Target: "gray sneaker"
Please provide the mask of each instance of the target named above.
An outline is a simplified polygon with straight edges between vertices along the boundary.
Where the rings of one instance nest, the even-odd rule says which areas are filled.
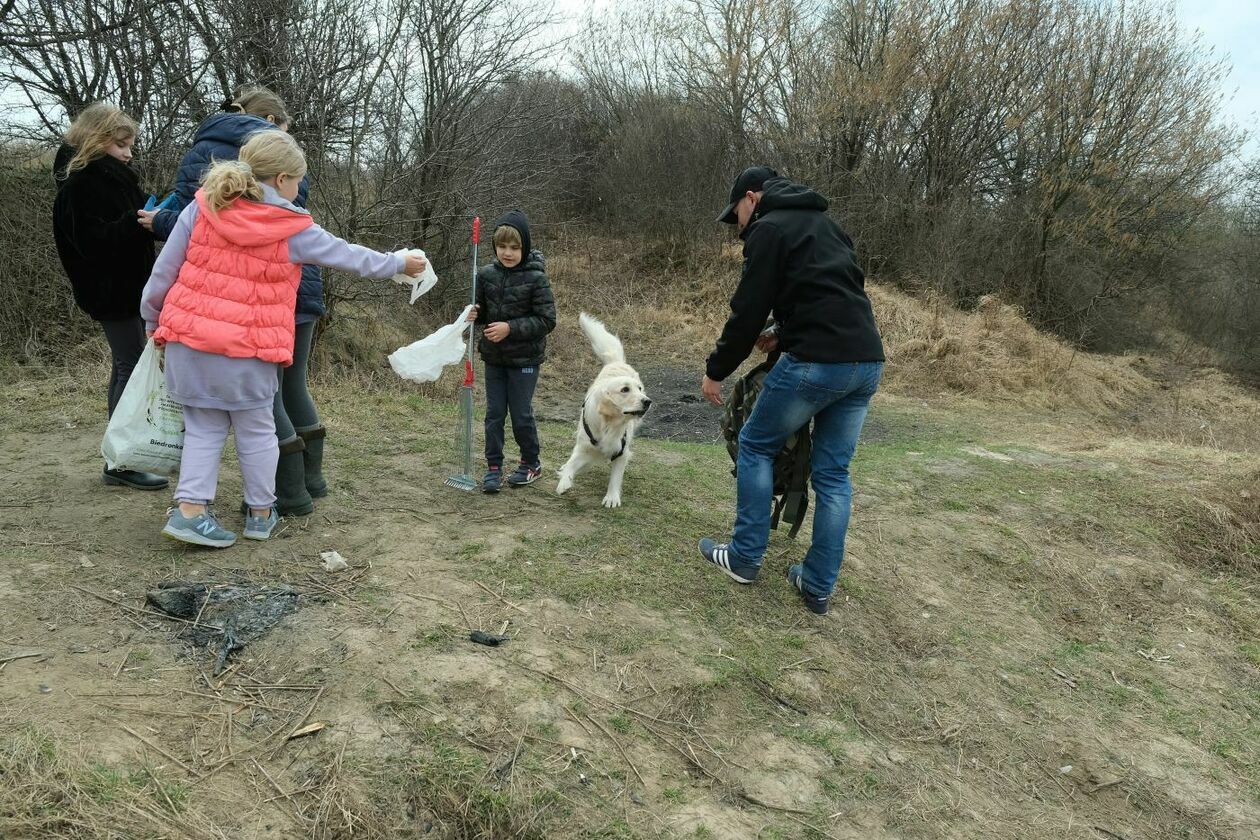
[[[280,520],[276,509],[272,506],[267,516],[256,516],[251,513],[247,514],[245,527],[242,536],[247,539],[260,540],[265,540],[269,538]]]
[[[236,534],[225,529],[219,524],[213,514],[208,511],[191,518],[183,516],[178,507],[168,510],[169,519],[162,533],[182,542],[209,547],[224,548],[233,545],[236,540]]]

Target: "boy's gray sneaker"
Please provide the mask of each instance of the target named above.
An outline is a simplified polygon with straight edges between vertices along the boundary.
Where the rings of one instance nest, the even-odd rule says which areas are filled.
[[[208,511],[191,518],[183,516],[178,507],[168,510],[169,519],[162,533],[182,542],[209,547],[224,548],[233,545],[236,540],[236,534],[225,529],[219,524],[213,514]]]
[[[251,513],[247,514],[245,527],[242,536],[247,539],[260,540],[265,540],[269,538],[280,520],[276,510],[273,506],[269,511],[267,516],[256,516]]]

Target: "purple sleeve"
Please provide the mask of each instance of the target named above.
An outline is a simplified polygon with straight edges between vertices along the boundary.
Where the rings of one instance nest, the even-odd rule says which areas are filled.
[[[317,265],[341,270],[369,278],[385,279],[402,272],[405,265],[405,258],[391,253],[383,253],[361,246],[349,243],[328,232],[316,223],[289,238],[289,259],[291,263]]]
[[[156,330],[161,310],[168,292],[174,284],[184,262],[193,226],[198,214],[198,206],[195,202],[187,205],[181,213],[166,242],[159,253],[142,294],[140,313],[149,331]]]

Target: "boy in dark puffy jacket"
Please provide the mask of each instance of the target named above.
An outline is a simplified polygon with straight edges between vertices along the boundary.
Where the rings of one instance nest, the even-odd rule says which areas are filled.
[[[474,321],[484,327],[478,347],[485,364],[487,404],[485,419],[485,455],[488,469],[483,482],[483,492],[496,493],[501,489],[505,420],[510,411],[513,434],[521,455],[520,464],[506,480],[510,486],[526,486],[541,477],[540,446],[532,404],[541,366],[545,358],[546,337],[556,326],[555,302],[545,270],[543,253],[532,249],[528,221],[523,211],[513,210],[497,221],[494,232],[495,260],[478,271]]]

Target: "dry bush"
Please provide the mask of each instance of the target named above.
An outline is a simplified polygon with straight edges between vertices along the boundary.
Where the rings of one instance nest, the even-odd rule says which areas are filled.
[[[872,284],[869,289],[888,355],[888,380],[894,388],[916,391],[951,391],[985,397],[1014,397],[1045,405],[1074,404],[1098,414],[1119,408],[1147,384],[1123,358],[1101,356],[1077,351],[1062,341],[1031,326],[1018,309],[1003,303],[994,296],[984,296],[974,312],[963,312],[940,298],[917,299],[885,285]]]
[[[0,256],[0,275],[5,279],[0,285],[0,357],[23,362],[59,357],[72,347],[98,332],[92,322],[77,309],[72,298],[69,283],[62,270],[53,241],[51,227],[54,187],[50,168],[15,152],[0,156],[0,240],[6,244]]]
[[[1254,573],[1260,570],[1260,470],[1240,479],[1226,480],[1214,485],[1209,496],[1192,500],[1189,504],[1167,507],[1161,514],[1170,524],[1179,558],[1191,564],[1236,573]]]

